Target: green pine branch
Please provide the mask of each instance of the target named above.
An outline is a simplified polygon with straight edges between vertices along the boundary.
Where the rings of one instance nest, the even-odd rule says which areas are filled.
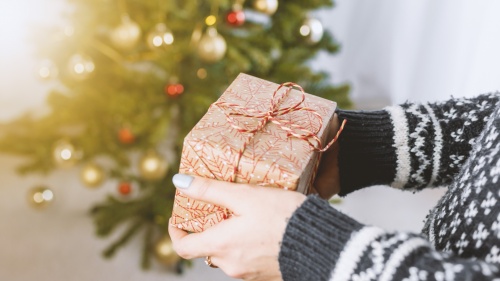
[[[63,15],[75,32],[66,36],[60,30],[52,28],[43,29],[47,34],[36,36],[41,42],[37,42],[39,58],[49,58],[59,69],[56,85],[47,98],[48,113],[39,117],[27,114],[1,126],[0,152],[22,156],[26,161],[18,168],[22,176],[37,173],[47,174],[58,168],[53,159],[54,144],[65,138],[83,152],[82,162],[90,162],[101,157],[113,160],[105,172],[109,181],[129,181],[139,188],[138,195],[132,198],[125,198],[113,193],[92,208],[91,213],[98,237],[107,237],[123,228],[122,232],[102,253],[109,258],[142,232],[144,247],[140,258],[142,267],[149,268],[155,238],[167,235],[168,219],[171,215],[175,189],[170,180],[177,170],[184,137],[238,74],[244,72],[278,83],[293,81],[303,86],[307,92],[336,101],[341,108],[348,108],[351,104],[348,95],[350,85],[331,85],[327,73],[311,70],[310,63],[319,52],[336,53],[340,47],[333,36],[326,30],[321,40],[314,44],[308,42],[297,32],[304,21],[315,10],[333,7],[332,0],[299,1],[295,0],[279,1],[279,7],[276,13],[263,22],[249,18],[242,27],[233,27],[224,22],[225,15],[232,7],[234,0],[202,1],[168,0],[164,1],[125,0],[120,1],[84,0],[66,0],[73,8],[65,11]],[[177,155],[170,163],[170,169],[163,179],[156,181],[147,181],[133,171],[131,155],[157,148],[169,138]],[[192,40],[194,31],[205,27],[204,20],[214,9],[214,3],[219,3],[216,28],[228,45],[224,59],[214,63],[207,63],[198,58],[196,42]],[[135,47],[127,50],[114,46],[108,35],[121,23],[122,13],[127,13],[140,27],[142,34],[140,40]],[[163,20],[174,34],[174,44],[160,50],[151,50],[145,41],[148,32]],[[96,67],[92,75],[81,81],[68,73],[68,59],[76,53],[83,53],[92,59]],[[176,97],[166,96],[165,87],[173,81],[183,84],[184,93]],[[132,144],[121,143],[118,137],[119,130],[125,127],[130,128],[136,139]],[[245,9],[253,11],[253,1],[244,1]],[[203,79],[199,78],[197,72],[203,68],[208,76]],[[178,263],[177,271],[181,272],[186,261]]]

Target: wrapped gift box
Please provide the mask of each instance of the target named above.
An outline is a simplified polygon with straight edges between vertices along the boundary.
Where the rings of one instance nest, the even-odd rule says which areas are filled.
[[[239,183],[247,183],[308,193],[313,181],[319,163],[320,155],[317,148],[326,142],[327,128],[333,119],[336,103],[322,98],[304,93],[296,87],[292,88],[287,84],[280,85],[245,74],[240,74],[185,138],[183,148],[179,173],[188,174],[208,178]],[[191,232],[199,232],[227,218],[229,211],[222,207],[191,199],[177,191],[174,204],[171,223],[178,227]]]

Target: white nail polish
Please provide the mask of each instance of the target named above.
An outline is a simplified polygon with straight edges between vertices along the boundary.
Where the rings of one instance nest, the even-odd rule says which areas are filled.
[[[183,174],[175,174],[172,179],[174,185],[178,188],[183,189],[188,189],[191,184],[194,178],[191,176]]]

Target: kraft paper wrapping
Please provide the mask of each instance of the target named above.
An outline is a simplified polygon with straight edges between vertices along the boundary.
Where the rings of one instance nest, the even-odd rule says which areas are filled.
[[[183,148],[179,173],[187,174],[224,181],[255,184],[270,187],[275,187],[307,193],[313,181],[319,163],[320,153],[314,150],[306,140],[291,136],[278,125],[268,121],[261,130],[252,133],[242,132],[234,127],[255,128],[262,118],[235,116],[231,124],[228,119],[228,112],[241,112],[241,110],[218,106],[222,103],[232,103],[248,109],[252,112],[269,112],[274,93],[280,85],[245,74],[240,74],[185,138]],[[192,199],[177,191],[175,198],[171,223],[180,228],[192,232],[200,232],[227,218],[228,209]],[[305,100],[299,106],[315,111],[297,110],[278,116],[278,122],[297,125],[316,133],[320,140],[325,143],[327,133],[326,129],[333,118],[336,103],[313,95],[305,94]],[[275,110],[292,107],[301,101],[303,95],[301,91],[292,89]],[[278,96],[288,88],[283,88],[277,92]]]

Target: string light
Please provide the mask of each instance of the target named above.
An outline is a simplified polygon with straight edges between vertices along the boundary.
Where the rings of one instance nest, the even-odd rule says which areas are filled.
[[[207,26],[211,26],[215,24],[217,20],[215,16],[214,15],[210,15],[206,17],[205,22]]]

